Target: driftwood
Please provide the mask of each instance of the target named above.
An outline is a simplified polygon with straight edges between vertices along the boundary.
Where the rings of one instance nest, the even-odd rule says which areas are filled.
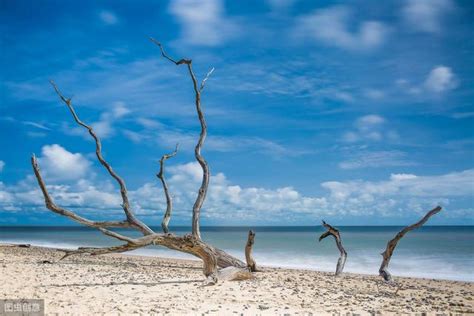
[[[429,219],[432,216],[436,214],[442,210],[441,206],[437,206],[437,207],[429,211],[421,220],[414,224],[407,226],[403,229],[391,240],[387,244],[386,250],[382,253],[383,259],[381,265],[379,269],[379,275],[383,277],[386,282],[392,282],[393,278],[387,269],[392,255],[399,241],[406,233],[410,231],[418,228],[425,224]]]
[[[14,247],[25,248],[29,248],[32,246],[29,244],[1,244],[0,242],[0,247]]]
[[[203,171],[203,176],[201,186],[200,186],[196,200],[193,206],[192,231],[193,236],[198,239],[201,239],[200,228],[200,212],[206,196],[209,184],[210,174],[209,166],[204,158],[201,154],[201,149],[206,138],[207,134],[207,126],[201,106],[201,93],[204,88],[206,82],[214,70],[214,67],[210,70],[199,86],[192,67],[192,59],[184,59],[176,60],[170,57],[165,51],[161,43],[152,38],[149,39],[160,48],[161,54],[163,57],[176,65],[186,65],[191,78],[195,95],[195,104],[198,117],[201,126],[201,130],[198,142],[195,147],[195,157]]]
[[[53,212],[66,217],[80,224],[97,229],[108,236],[124,242],[120,245],[100,248],[90,247],[82,247],[75,250],[62,250],[65,254],[62,259],[75,254],[82,254],[97,255],[111,253],[120,253],[144,247],[150,245],[160,245],[174,250],[189,253],[203,260],[203,273],[207,278],[204,284],[214,284],[219,280],[239,280],[251,278],[252,274],[248,270],[246,264],[240,260],[230,255],[224,251],[202,241],[199,226],[200,211],[206,196],[210,176],[209,167],[200,152],[207,134],[207,128],[201,106],[201,93],[212,71],[209,72],[199,87],[192,68],[192,62],[189,58],[175,61],[168,56],[159,42],[152,40],[160,49],[163,56],[177,65],[186,64],[191,77],[195,94],[196,109],[201,126],[201,131],[198,143],[195,148],[195,156],[203,170],[203,178],[196,201],[193,207],[192,234],[181,236],[177,236],[168,232],[168,223],[171,216],[172,204],[164,176],[164,161],[173,156],[177,152],[164,156],[160,162],[160,172],[158,176],[162,182],[167,200],[167,211],[164,216],[163,223],[163,229],[166,233],[157,233],[136,217],[129,202],[127,189],[124,181],[112,168],[102,155],[102,145],[93,128],[80,120],[73,107],[71,99],[64,96],[55,83],[51,81],[52,86],[59,97],[67,106],[76,123],[86,129],[95,142],[97,159],[119,186],[122,199],[122,208],[125,214],[125,219],[118,221],[93,221],[57,205],[49,193],[47,186],[41,174],[38,162],[34,154],[32,155],[31,162],[35,176],[44,198],[46,207]],[[113,228],[132,228],[141,232],[143,236],[135,239],[111,230]],[[218,266],[225,269],[218,270]]]
[[[336,242],[336,244],[340,252],[340,256],[338,260],[335,275],[336,276],[340,275],[341,272],[342,274],[347,257],[347,253],[342,244],[342,240],[340,236],[339,230],[328,224],[327,224],[323,219],[322,224],[327,230],[326,232],[322,234],[319,238],[319,242],[323,239],[331,235],[333,236]]]
[[[159,172],[157,176],[160,180],[162,184],[166,200],[167,206],[161,225],[164,233],[169,233],[169,230],[168,225],[171,218],[171,214],[173,205],[172,204],[172,200],[164,174],[164,164],[166,160],[173,157],[177,154],[178,148],[179,145],[177,144],[175,149],[172,153],[163,155],[160,160],[160,168]]]
[[[247,244],[246,242],[245,251],[245,255],[248,269],[252,272],[256,272],[257,270],[256,263],[252,255],[252,251],[254,243],[255,236],[255,232],[251,230],[249,230]]]

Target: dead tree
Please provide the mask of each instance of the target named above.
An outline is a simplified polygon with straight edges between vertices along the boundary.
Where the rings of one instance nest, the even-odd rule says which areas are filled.
[[[347,253],[342,244],[342,240],[340,236],[339,230],[328,224],[327,224],[323,219],[322,224],[327,230],[326,232],[322,234],[319,238],[319,242],[323,239],[331,235],[333,236],[336,242],[336,244],[340,252],[340,256],[338,260],[335,275],[336,276],[340,275],[341,272],[342,274],[347,257]]]
[[[160,160],[160,168],[159,172],[157,176],[160,180],[162,184],[166,200],[167,206],[161,225],[164,233],[169,233],[169,230],[168,225],[171,218],[171,214],[173,205],[172,204],[172,200],[164,174],[164,164],[166,160],[173,157],[177,154],[178,148],[179,145],[177,144],[175,149],[172,153],[163,155]]]
[[[201,93],[203,90],[206,82],[214,70],[213,67],[199,85],[192,67],[192,59],[184,59],[176,60],[167,55],[161,43],[152,38],[150,38],[152,42],[159,46],[162,56],[171,62],[178,66],[181,65],[186,65],[192,81],[195,95],[195,105],[201,127],[200,137],[195,147],[195,157],[203,171],[203,176],[201,185],[195,202],[193,206],[192,231],[193,236],[197,239],[201,239],[200,228],[200,212],[207,194],[210,176],[210,171],[207,162],[201,154],[201,149],[207,135],[207,126],[201,106]]]
[[[379,269],[379,275],[383,277],[386,282],[392,282],[393,278],[387,269],[392,255],[399,241],[406,233],[410,231],[418,228],[425,224],[429,219],[432,216],[436,214],[442,210],[441,206],[437,206],[437,207],[431,210],[419,221],[413,225],[407,226],[403,229],[391,240],[387,244],[386,250],[382,253],[383,259],[381,265]]]
[[[195,156],[203,170],[203,180],[193,209],[192,234],[180,236],[169,233],[157,233],[135,216],[128,199],[128,192],[124,181],[112,168],[102,155],[102,147],[101,142],[92,127],[81,121],[73,107],[71,99],[64,96],[53,81],[50,81],[59,98],[66,104],[76,123],[86,129],[95,142],[97,159],[119,186],[122,199],[122,208],[125,214],[125,219],[120,221],[94,221],[78,215],[71,211],[56,205],[48,190],[40,171],[39,164],[34,154],[31,159],[34,173],[45,200],[46,207],[53,212],[67,217],[80,224],[97,229],[106,235],[121,241],[122,245],[102,248],[84,247],[73,250],[62,250],[66,253],[63,258],[77,254],[84,254],[95,255],[124,252],[144,247],[150,245],[160,245],[174,250],[189,253],[203,260],[203,271],[206,278],[205,284],[214,284],[219,280],[249,279],[253,277],[246,267],[245,263],[221,250],[201,240],[199,225],[200,211],[207,192],[210,174],[208,166],[200,152],[207,133],[207,128],[201,106],[201,93],[207,80],[212,72],[211,70],[201,83],[199,87],[192,68],[192,62],[189,58],[176,61],[167,56],[159,42],[151,40],[160,47],[162,56],[178,65],[186,64],[194,87],[196,108],[201,125],[201,131],[198,143],[195,149]],[[113,228],[132,228],[141,232],[143,236],[135,239],[111,230]],[[216,267],[222,267],[221,271]]]
[[[251,230],[249,230],[247,244],[246,242],[245,251],[245,255],[247,264],[247,268],[252,272],[256,272],[257,270],[256,263],[252,255],[252,249],[254,244],[255,234],[256,233]]]

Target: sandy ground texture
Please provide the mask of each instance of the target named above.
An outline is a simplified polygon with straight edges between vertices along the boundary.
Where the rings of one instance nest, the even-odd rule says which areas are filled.
[[[378,276],[348,274],[335,278],[332,274],[314,271],[273,268],[263,268],[253,280],[225,282],[205,287],[201,286],[204,279],[199,261],[168,259],[122,255],[86,256],[76,256],[57,262],[63,254],[51,249],[37,247],[23,248],[0,245],[0,299],[37,298],[45,300],[46,315],[97,315],[163,314],[180,315],[320,315],[329,314],[344,315],[348,313],[392,315],[406,314],[419,315],[426,311],[428,315],[473,314],[474,283],[410,278],[396,278],[397,286],[385,285]]]

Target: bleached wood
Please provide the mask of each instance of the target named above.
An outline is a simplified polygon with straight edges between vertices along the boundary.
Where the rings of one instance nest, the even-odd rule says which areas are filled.
[[[245,251],[245,255],[246,259],[247,267],[251,272],[256,272],[257,270],[256,263],[252,255],[253,246],[254,244],[255,234],[256,233],[251,230],[249,230],[247,244],[246,242]]]
[[[342,244],[342,240],[340,236],[339,230],[328,224],[323,220],[322,222],[323,226],[328,230],[319,237],[319,241],[320,241],[328,236],[332,235],[334,238],[336,242],[336,244],[340,252],[340,256],[337,263],[336,269],[335,276],[337,276],[341,274],[344,268],[347,257],[347,253]]]
[[[62,250],[65,254],[63,258],[77,254],[84,254],[95,255],[124,252],[152,245],[160,245],[172,249],[188,253],[203,260],[203,271],[208,280],[215,282],[219,279],[218,266],[222,268],[233,267],[237,269],[245,269],[246,265],[240,260],[215,247],[206,243],[201,240],[199,228],[199,213],[206,195],[209,178],[209,170],[207,164],[200,153],[207,131],[203,113],[200,107],[200,92],[203,88],[205,82],[213,71],[209,72],[198,90],[197,82],[191,67],[191,61],[183,60],[174,63],[179,64],[186,63],[191,75],[196,96],[196,106],[202,129],[198,144],[195,150],[195,154],[204,171],[203,181],[195,204],[193,208],[193,235],[177,236],[169,233],[161,234],[156,233],[144,223],[135,216],[129,202],[127,189],[124,181],[112,168],[102,155],[102,147],[101,142],[92,127],[80,120],[73,107],[71,99],[64,96],[55,83],[51,81],[52,86],[60,98],[67,106],[77,124],[87,129],[89,133],[95,142],[97,159],[119,185],[122,199],[122,207],[126,216],[124,221],[93,221],[57,205],[50,194],[41,173],[39,164],[34,154],[31,158],[31,162],[35,176],[44,198],[46,207],[55,213],[67,217],[80,224],[97,229],[108,236],[126,243],[116,246],[99,248],[91,247],[82,247],[75,250]],[[163,221],[167,229],[172,207],[171,200],[164,176],[164,161],[176,154],[177,147],[174,153],[163,156],[160,162],[160,172],[158,176],[162,181],[167,199],[167,209]],[[132,238],[109,229],[112,228],[133,228],[139,230],[144,236],[137,238]],[[230,278],[229,269],[220,274],[225,279]],[[236,278],[240,275],[235,272]]]
[[[162,184],[165,195],[167,206],[161,225],[164,233],[169,233],[169,227],[168,229],[169,222],[171,218],[171,214],[173,206],[172,202],[172,198],[169,192],[169,190],[164,174],[164,165],[166,160],[175,156],[178,150],[179,144],[176,144],[175,150],[172,153],[163,155],[160,160],[160,168],[159,172],[157,176],[160,180]]]
[[[429,219],[432,216],[438,213],[442,210],[441,206],[438,206],[428,212],[424,217],[414,224],[407,226],[398,233],[394,238],[390,240],[387,244],[386,250],[382,253],[383,259],[381,265],[379,269],[379,275],[383,277],[386,282],[392,282],[393,278],[388,270],[388,266],[394,251],[399,241],[404,235],[410,231],[418,228],[425,224]]]

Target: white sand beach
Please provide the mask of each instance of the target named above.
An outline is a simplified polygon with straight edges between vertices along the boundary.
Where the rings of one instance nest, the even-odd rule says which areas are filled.
[[[47,315],[87,315],[104,314],[108,315],[153,314],[189,315],[196,314],[227,315],[273,315],[277,314],[308,315],[359,313],[363,315],[376,313],[380,315],[426,313],[431,314],[444,313],[473,314],[474,283],[465,282],[396,277],[397,286],[390,286],[383,283],[380,277],[345,273],[336,279],[331,273],[304,270],[271,268],[263,267],[254,280],[222,282],[214,286],[202,286],[203,276],[200,261],[124,255],[74,256],[58,262],[63,254],[53,249],[37,247],[22,248],[3,245],[0,249],[0,299],[33,298],[45,300],[45,309]]]

